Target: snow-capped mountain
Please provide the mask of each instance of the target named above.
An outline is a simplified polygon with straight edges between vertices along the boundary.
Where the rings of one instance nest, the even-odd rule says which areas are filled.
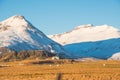
[[[83,58],[90,57],[102,59],[109,59],[120,60],[120,34],[119,30],[111,26],[105,25],[100,26],[96,26],[94,27],[93,25],[89,24],[87,25],[85,25],[79,26],[72,30],[73,31],[66,32],[62,34],[60,34],[48,36],[52,39],[62,44],[66,50],[70,50],[68,51],[72,53],[71,54],[72,58]]]
[[[51,35],[47,36],[49,37],[55,41],[63,45],[67,44],[76,43],[82,42],[93,41],[97,41],[109,39],[113,38],[117,38],[120,37],[120,33],[119,30],[111,26],[106,25],[98,26],[94,26],[91,24],[86,24],[88,25],[83,25],[79,26],[72,30],[68,32],[65,32],[61,34]]]
[[[44,33],[40,31],[36,28],[22,16],[18,15],[11,17],[1,22],[0,23],[0,47],[5,47],[7,48],[18,52],[22,50],[40,50],[47,51],[53,53],[66,53],[66,52],[63,47],[59,44],[48,38]]]

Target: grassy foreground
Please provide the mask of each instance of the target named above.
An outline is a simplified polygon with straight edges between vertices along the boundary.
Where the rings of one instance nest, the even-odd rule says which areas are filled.
[[[61,62],[57,62],[53,64],[53,62],[47,61],[44,65],[44,60],[43,62],[38,60],[27,60],[23,61],[9,62],[2,63],[4,62],[0,62],[0,80],[120,80],[120,61],[95,61],[77,62],[71,63],[68,61],[62,60]],[[62,79],[57,79],[57,77],[59,77]],[[62,75],[57,75],[60,73]],[[61,63],[63,64],[60,64]]]

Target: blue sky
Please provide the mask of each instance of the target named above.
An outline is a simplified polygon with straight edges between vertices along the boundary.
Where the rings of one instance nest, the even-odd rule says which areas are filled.
[[[25,16],[27,20],[29,20],[33,25],[46,34],[53,34],[60,33],[71,30],[72,29],[77,26],[85,24],[101,25],[106,24],[111,25],[115,27],[120,28],[120,0],[0,0],[0,21],[17,14]]]

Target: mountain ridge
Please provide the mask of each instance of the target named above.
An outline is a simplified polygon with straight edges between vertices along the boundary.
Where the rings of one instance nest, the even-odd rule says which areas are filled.
[[[77,27],[70,31],[62,33],[63,34],[48,35],[48,37],[61,44],[64,45],[73,43],[82,42],[95,41],[108,39],[112,38],[116,38],[120,37],[120,34],[119,29],[115,28],[111,26],[106,25],[98,26],[93,26],[92,24],[88,24],[86,25],[82,25]]]

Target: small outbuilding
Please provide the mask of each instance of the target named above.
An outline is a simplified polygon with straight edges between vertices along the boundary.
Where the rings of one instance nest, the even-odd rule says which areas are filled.
[[[52,60],[59,60],[60,59],[59,56],[54,56],[53,55]]]

